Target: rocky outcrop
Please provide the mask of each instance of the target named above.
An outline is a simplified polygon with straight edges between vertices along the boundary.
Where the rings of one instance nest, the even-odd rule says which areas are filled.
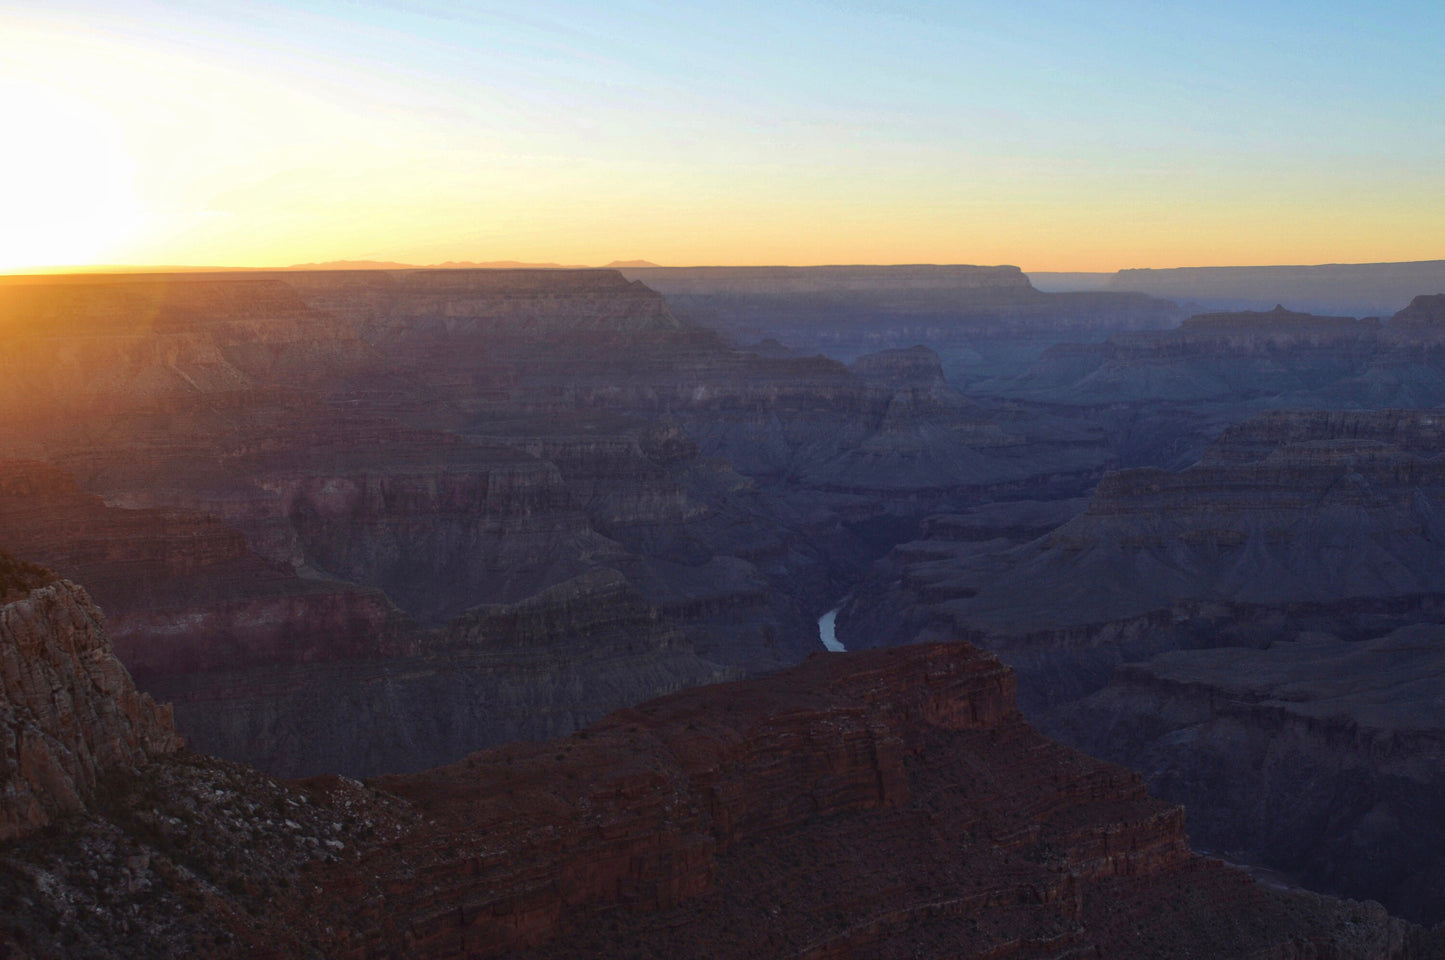
[[[1445,717],[1440,705],[1445,683],[1445,627],[1418,624],[1372,640],[1351,642],[1321,634],[1275,643],[1265,649],[1234,648],[1176,651],[1121,668],[1107,687],[1068,710],[1061,721],[1079,747],[1143,771],[1156,794],[1188,806],[1193,842],[1228,856],[1280,870],[1313,889],[1381,900],[1392,912],[1427,924],[1445,920]]]
[[[332,777],[297,783],[279,782],[249,768],[184,751],[155,758],[137,769],[108,772],[84,809],[27,838],[0,843],[0,954],[39,960],[256,957],[322,959],[324,955],[278,918],[274,901],[294,896],[305,866],[356,857],[359,847],[392,838],[411,815],[402,805],[353,781]]]
[[[1392,333],[1413,338],[1424,336],[1436,337],[1445,332],[1445,294],[1417,295],[1407,306],[1396,313],[1389,320],[1387,329]]]
[[[565,741],[503,748],[418,776],[385,778],[377,785],[411,803],[421,816],[393,842],[307,875],[308,896],[284,909],[329,954],[443,956],[574,957],[632,954],[725,957],[890,956],[917,950],[963,957],[1121,956],[1141,949],[1214,955],[1412,956],[1422,948],[1422,936],[1377,909],[1266,892],[1237,872],[1188,853],[1180,810],[1149,799],[1136,775],[1047,743],[1024,724],[1012,707],[1010,674],[992,658],[958,644],[817,658],[781,676],[691,691],[621,712]]]
[[[332,776],[286,785],[232,764],[180,752],[163,724],[139,739],[131,764],[115,764],[42,840],[8,838],[0,849],[0,949],[24,956],[536,956],[888,956],[921,951],[963,957],[1165,954],[1308,956],[1408,960],[1441,955],[1432,938],[1371,906],[1264,890],[1241,873],[1188,852],[1181,809],[1149,798],[1138,775],[1047,742],[1014,710],[1012,675],[997,660],[963,644],[817,657],[782,675],[688,691],[620,712],[570,738],[479,753],[449,767],[362,784]],[[16,607],[36,603],[31,658],[48,661],[67,652],[73,613],[50,601],[75,587],[60,581],[0,610],[0,624],[10,632]],[[73,672],[46,685],[52,699],[94,688],[89,712],[134,717],[134,691]]]
[[[55,580],[35,585],[23,596],[0,605],[0,736],[4,746],[0,778],[0,840],[13,840],[45,826],[60,816],[81,811],[85,798],[108,771],[140,765],[153,756],[173,752],[181,746],[168,708],[158,707],[150,697],[137,692],[126,670],[114,656],[102,628],[102,616],[83,590],[68,581]]]
[[[917,345],[907,348],[881,351],[859,357],[849,367],[862,377],[900,385],[925,387],[942,386],[945,380],[941,360],[938,354],[926,346]]]

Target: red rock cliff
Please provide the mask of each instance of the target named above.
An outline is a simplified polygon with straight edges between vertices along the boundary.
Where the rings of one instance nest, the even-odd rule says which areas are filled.
[[[620,712],[567,740],[503,747],[424,774],[384,778],[375,785],[407,800],[421,816],[397,840],[375,845],[357,861],[315,870],[305,884],[309,897],[280,907],[328,957],[517,957],[645,956],[842,958],[914,955],[976,957],[1173,955],[1284,955],[1393,956],[1406,929],[1377,910],[1266,893],[1240,874],[1188,852],[1181,809],[1149,798],[1139,776],[1051,743],[1034,732],[1014,710],[1012,674],[992,657],[964,644],[939,644],[815,658],[781,675],[688,691]]]

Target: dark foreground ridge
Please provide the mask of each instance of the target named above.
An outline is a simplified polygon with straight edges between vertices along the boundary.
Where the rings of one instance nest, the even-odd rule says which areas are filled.
[[[567,739],[494,748],[437,770],[361,783],[329,776],[286,785],[243,767],[176,750],[165,717],[106,707],[134,703],[135,690],[109,648],[82,590],[65,584],[44,586],[0,609],[6,624],[53,608],[66,632],[31,625],[48,649],[85,649],[82,659],[108,681],[79,722],[84,743],[112,742],[120,731],[149,731],[140,748],[99,760],[82,807],[50,810],[55,822],[0,846],[0,952],[21,957],[261,956],[284,957],[993,957],[1225,956],[1402,958],[1434,955],[1432,937],[1373,906],[1265,889],[1231,868],[1188,852],[1181,809],[1150,798],[1139,776],[1047,741],[1015,710],[1013,674],[993,657],[965,644],[932,644],[815,658],[771,677],[693,689],[614,714]],[[9,658],[25,639],[11,630],[1,635]]]

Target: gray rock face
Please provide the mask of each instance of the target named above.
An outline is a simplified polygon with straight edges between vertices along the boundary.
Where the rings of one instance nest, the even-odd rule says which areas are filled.
[[[1430,924],[1445,919],[1445,627],[1433,624],[1407,627],[1375,639],[1351,642],[1321,634],[1275,643],[1265,649],[1229,648],[1172,652],[1118,669],[1110,685],[1063,712],[1057,724],[1082,749],[1143,771],[1156,794],[1187,806],[1192,841],[1201,847],[1281,870],[1315,889],[1382,901],[1393,913]]]
[[[1263,409],[1307,407],[1369,409],[1388,407],[1434,407],[1445,404],[1445,380],[1441,359],[1442,338],[1432,298],[1423,296],[1383,324],[1375,317],[1320,316],[1283,309],[1192,316],[1175,330],[1118,333],[1102,343],[1072,343],[1053,346],[1029,369],[1017,375],[992,379],[971,387],[975,394],[1083,407],[1116,404],[1168,404],[1221,414],[1233,421]]]
[[[947,541],[914,550],[924,567],[915,576],[929,582],[935,603],[960,627],[1004,637],[1127,620],[1185,602],[1277,607],[1445,593],[1445,463],[1436,454],[1442,417],[1428,412],[1393,412],[1363,414],[1276,414],[1228,430],[1199,464],[1176,473],[1148,468],[1111,473],[1100,482],[1087,509],[1037,540],[1016,546],[1002,540],[956,546]],[[936,548],[938,561],[920,559]]]
[[[113,654],[103,630],[102,617],[83,590],[68,581],[56,580],[33,588],[25,596],[0,605],[0,773],[0,840],[13,840],[47,825],[56,817],[82,810],[84,799],[107,771],[137,766],[150,757],[177,751],[181,745],[168,707],[158,707],[149,696],[138,693],[127,672]]]
[[[343,769],[361,775],[420,770],[450,761],[473,750],[517,740],[541,740],[569,734],[610,712],[660,693],[739,677],[743,672],[699,657],[685,630],[640,596],[618,571],[598,569],[546,589],[520,603],[484,605],[459,618],[419,656],[271,667],[159,678],[151,685],[158,695],[173,700],[177,718],[194,748],[228,759],[246,759],[283,776],[301,776]]]

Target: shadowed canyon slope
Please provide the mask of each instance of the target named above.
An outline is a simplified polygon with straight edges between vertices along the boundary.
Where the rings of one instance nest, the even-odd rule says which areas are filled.
[[[1340,407],[1435,406],[1445,400],[1440,358],[1445,345],[1445,327],[1439,311],[1439,295],[1418,296],[1390,319],[1319,316],[1276,307],[1269,311],[1205,314],[1191,317],[1175,329],[1118,334],[1101,343],[1060,345],[1049,349],[1031,369],[1021,375],[977,385],[978,393],[1071,405],[1148,402],[1232,405],[1239,408],[1293,406]]]
[[[819,353],[847,362],[869,352],[925,344],[940,353],[951,380],[960,383],[1019,370],[1051,344],[1078,339],[1095,340],[1115,331],[1165,327],[1183,316],[1171,302],[1133,293],[1041,293],[1016,266],[923,265],[861,266],[751,267],[625,268],[624,273],[663,293],[681,316],[715,329],[741,344],[776,343],[777,347],[805,354]]]
[[[1211,751],[1237,728],[1202,719],[1169,731],[1146,725],[1157,654],[1292,650],[1307,642],[1370,643],[1410,624],[1439,622],[1445,596],[1438,415],[1425,408],[1445,398],[1441,297],[1424,295],[1386,321],[1272,311],[1201,315],[1167,331],[1167,304],[1099,298],[1093,320],[1004,268],[839,269],[743,278],[768,303],[820,296],[811,325],[850,296],[863,313],[840,315],[836,359],[717,333],[615,271],[359,271],[20,279],[0,283],[0,320],[18,347],[0,357],[0,544],[92,585],[111,619],[117,652],[145,692],[175,705],[176,726],[193,747],[284,775],[408,773],[452,762],[484,746],[573,734],[610,711],[687,687],[782,670],[818,649],[816,618],[848,596],[836,628],[849,649],[964,637],[995,651],[1018,671],[1022,706],[1046,731],[1138,767],[1167,796],[1196,806],[1210,848],[1277,867],[1319,888],[1378,898],[1415,918],[1436,919],[1434,841],[1416,844],[1417,858],[1387,855],[1408,830],[1432,837],[1428,735],[1379,740],[1420,776],[1401,779],[1373,754],[1340,767],[1368,783],[1335,819],[1266,844],[1257,832],[1281,803],[1319,810],[1337,803],[1325,747],[1350,735],[1315,725],[1280,765],[1318,788],[1291,795],[1263,781],[1210,791]],[[1261,743],[1273,713],[1219,708]],[[1407,780],[1424,799],[1370,813]],[[221,761],[205,761],[206,778],[245,778]],[[1355,854],[1379,858],[1368,871],[1347,868]]]
[[[1110,474],[1083,509],[1009,503],[928,522],[928,538],[897,548],[856,591],[838,619],[838,636],[849,648],[951,635],[971,637],[1016,666],[1029,712],[1054,736],[1148,772],[1156,789],[1196,811],[1208,846],[1280,867],[1323,889],[1373,897],[1422,920],[1442,917],[1437,875],[1445,856],[1431,839],[1442,830],[1438,804],[1420,798],[1436,787],[1437,720],[1428,706],[1443,688],[1433,664],[1435,633],[1384,635],[1413,623],[1438,624],[1445,602],[1440,462],[1442,416],[1429,411],[1273,412],[1226,430],[1197,465],[1175,473],[1149,468]],[[1406,675],[1416,683],[1383,733],[1371,705],[1400,692]],[[1340,684],[1360,684],[1358,697],[1329,692],[1332,673]],[[1267,675],[1284,693],[1250,693]],[[1370,810],[1384,796],[1408,811]]]
[[[1173,652],[1121,668],[1110,685],[1067,711],[1063,724],[1079,747],[1143,770],[1156,793],[1189,806],[1191,839],[1205,848],[1281,870],[1317,889],[1383,901],[1393,913],[1429,923],[1445,916],[1445,770],[1440,769],[1445,722],[1440,706],[1445,676],[1445,626],[1419,623],[1373,639],[1351,642],[1325,634],[1303,634],[1262,649],[1231,647]]]
[[[168,726],[153,723],[145,751],[102,758],[79,803],[45,797],[70,811],[44,838],[10,842],[0,880],[0,946],[25,956],[593,956],[626,953],[704,956],[884,957],[920,951],[963,957],[1177,955],[1407,958],[1439,956],[1438,938],[1387,916],[1379,907],[1266,890],[1234,870],[1188,853],[1181,810],[1148,797],[1139,776],[1047,742],[1027,727],[1012,705],[1012,675],[993,658],[960,643],[847,655],[823,655],[775,677],[689,691],[623,711],[562,741],[497,748],[444,768],[364,785],[332,776],[288,784],[175,748]],[[134,692],[93,623],[84,628],[94,666],[115,679],[78,719],[83,740],[99,743],[134,730]],[[68,642],[55,629],[70,616],[52,604],[29,636],[0,632],[0,644],[37,645],[41,659],[54,659]],[[0,609],[0,621],[12,623],[57,595],[54,584],[36,587]],[[89,607],[78,587],[62,585],[76,610]],[[72,672],[55,689],[79,690],[86,682]],[[0,813],[13,819],[16,796],[6,793]],[[6,684],[7,710],[27,696]]]
[[[1281,300],[1311,311],[1384,316],[1394,312],[1422,291],[1445,291],[1445,260],[1385,263],[1331,264],[1300,266],[1230,267],[1122,270],[1108,278],[1102,289],[1135,292],[1221,309],[1263,309]]]
[[[176,702],[179,726],[202,747],[284,772],[418,769],[484,744],[565,733],[613,708],[683,686],[791,664],[817,646],[814,620],[872,560],[926,515],[988,491],[1083,492],[1111,461],[1100,431],[1015,407],[980,408],[940,381],[937,357],[906,365],[884,357],[851,369],[825,358],[770,357],[726,346],[713,332],[678,320],[658,294],[612,271],[353,271],[11,279],[0,285],[0,321],[17,348],[1,358],[0,449],[7,493],[1,543],[96,584],[116,622],[118,649],[146,687]],[[503,642],[474,624],[522,616],[560,625]],[[556,617],[514,612],[556,604]]]
[[[150,697],[137,692],[127,672],[113,656],[102,626],[102,616],[84,591],[44,570],[0,554],[0,733],[4,746],[0,780],[0,841],[8,841],[34,833],[66,815],[78,813],[104,773],[118,767],[132,767],[181,748],[167,707],[158,707]]]

